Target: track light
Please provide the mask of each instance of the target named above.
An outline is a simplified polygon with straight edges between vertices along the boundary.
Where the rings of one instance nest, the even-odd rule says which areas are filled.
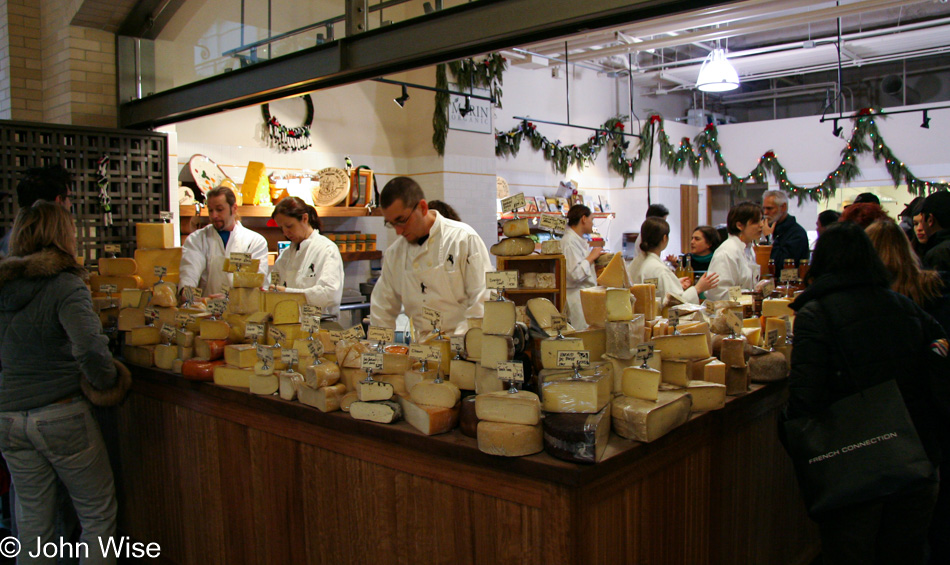
[[[727,59],[725,52],[722,48],[716,48],[711,51],[702,64],[696,83],[696,88],[705,92],[722,92],[737,89],[740,83],[737,71]]]
[[[843,128],[838,125],[838,119],[834,119],[833,122],[833,134],[835,137],[839,137],[842,132]]]
[[[930,119],[931,119],[928,114],[928,110],[923,110],[923,120],[920,127],[925,129],[929,129],[930,125]]]
[[[406,85],[402,85],[402,91],[401,96],[394,99],[394,102],[401,108],[403,108],[405,104],[409,97]]]
[[[467,95],[465,98],[465,103],[464,107],[459,109],[459,113],[461,117],[465,117],[475,109],[471,105],[471,98]]]

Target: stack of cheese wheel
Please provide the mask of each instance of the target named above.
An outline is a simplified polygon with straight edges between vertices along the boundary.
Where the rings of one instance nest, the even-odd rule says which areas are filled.
[[[504,238],[497,243],[491,246],[490,251],[493,255],[500,256],[523,256],[532,254],[535,249],[535,241],[529,237],[530,233],[529,219],[513,219],[506,222],[502,227]]]
[[[402,409],[403,416],[409,424],[425,435],[434,435],[448,432],[458,426],[462,388],[450,375],[457,360],[452,360],[451,341],[439,332],[433,332],[420,341],[420,344],[439,352],[439,362],[428,361],[424,371],[422,366],[413,363],[405,370],[403,378],[405,393],[397,392],[396,399]]]

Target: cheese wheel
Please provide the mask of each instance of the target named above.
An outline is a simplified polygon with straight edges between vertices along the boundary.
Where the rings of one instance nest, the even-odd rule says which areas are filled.
[[[532,254],[535,249],[535,241],[526,237],[512,237],[503,239],[498,243],[491,246],[490,253],[496,256],[524,256]]]
[[[130,258],[100,258],[98,264],[98,270],[100,275],[107,276],[122,276],[135,275],[137,270],[137,265],[134,259]]]
[[[543,430],[544,448],[546,452],[560,459],[582,463],[595,463],[601,460],[606,449],[611,429],[611,405],[607,404],[598,413],[590,414],[548,413],[543,420]]]
[[[205,381],[213,381],[214,368],[223,364],[224,360],[210,361],[195,359],[191,359],[183,361],[182,368],[182,376],[190,380]]]
[[[509,457],[525,456],[543,451],[543,431],[541,425],[528,425],[481,421],[477,425],[477,438],[479,450],[488,454]]]
[[[528,391],[519,391],[513,394],[505,390],[477,395],[475,399],[475,412],[478,420],[527,425],[535,425],[541,422],[541,410],[540,399],[535,393]]]

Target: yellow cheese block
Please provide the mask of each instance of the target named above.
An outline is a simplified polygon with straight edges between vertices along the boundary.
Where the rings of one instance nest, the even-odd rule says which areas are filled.
[[[691,411],[696,412],[719,409],[725,406],[726,392],[726,385],[703,381],[689,381],[686,390],[692,396],[692,404]]]
[[[743,335],[744,335],[749,343],[755,346],[759,346],[761,343],[761,327],[756,327],[754,328],[742,328]]]
[[[661,380],[661,372],[650,368],[632,367],[628,367],[624,369],[622,377],[622,391],[625,396],[651,401],[656,401],[658,397],[659,388]]]
[[[597,278],[597,285],[605,287],[622,288],[626,289],[630,286],[622,255],[619,253],[615,253],[601,273]]]
[[[692,361],[687,359],[662,359],[661,366],[661,373],[663,382],[679,387],[685,387],[691,378],[692,374]]]
[[[254,371],[250,369],[234,367],[227,365],[219,365],[214,368],[213,377],[213,382],[218,385],[235,387],[248,389],[250,385],[249,381],[250,377],[254,376]]]
[[[228,310],[233,313],[240,314],[249,314],[261,311],[262,291],[256,287],[246,288],[248,287],[236,287],[231,289],[229,296]]]
[[[99,258],[98,268],[99,274],[103,276],[122,276],[135,275],[137,270],[137,265],[135,260],[131,258]]]
[[[221,340],[228,339],[230,332],[230,327],[225,320],[203,319],[199,321],[199,338],[207,340]]]
[[[323,361],[318,364],[311,364],[303,369],[304,381],[310,388],[317,389],[328,386],[332,386],[337,384],[341,377],[341,368],[335,363],[327,361]]]
[[[479,421],[477,428],[477,438],[479,450],[485,453],[499,456],[516,457],[534,454],[543,450],[543,432],[541,424],[529,425],[483,421]]]
[[[155,345],[136,346],[125,344],[122,351],[125,361],[132,364],[145,367],[149,367],[154,366],[154,355]]]
[[[611,400],[613,384],[609,365],[602,365],[591,370],[583,371],[591,374],[584,374],[578,379],[573,378],[573,371],[558,371],[544,376],[541,385],[541,402],[542,410],[549,412],[570,413],[597,413]]]
[[[95,274],[90,276],[90,289],[95,295],[102,296],[106,294],[99,289],[104,285],[115,285],[118,291],[111,293],[115,295],[126,289],[138,289],[146,287],[142,279],[137,275],[113,276],[106,276]]]
[[[485,314],[482,329],[484,334],[491,335],[512,336],[514,332],[514,328],[517,316],[514,302],[506,300],[485,301],[484,308]]]
[[[273,324],[296,324],[300,323],[299,316],[299,308],[300,304],[295,300],[284,300],[276,303],[273,312]]]
[[[133,328],[126,336],[126,343],[133,346],[153,345],[161,342],[160,326],[151,326],[141,325]]]
[[[260,263],[260,259],[252,259],[249,263],[243,264],[235,263],[231,263],[229,258],[225,257],[223,262],[222,271],[231,273],[240,272],[253,273],[259,271]]]
[[[580,292],[581,303],[585,319],[589,326],[600,328],[604,327],[607,319],[606,296],[607,288],[600,286],[581,289]]]
[[[177,358],[182,360],[186,360],[190,359],[194,357],[194,346],[189,346],[177,345]]]
[[[166,273],[177,275],[180,271],[180,265],[182,254],[182,247],[169,247],[171,248],[149,249],[140,248],[135,250],[134,254],[135,260],[138,266],[138,271],[141,276],[154,276],[154,267],[161,266],[166,268]]]
[[[613,384],[612,391],[615,394],[622,394],[622,378],[624,370],[628,367],[641,364],[636,358],[626,359],[621,359],[613,357],[608,354],[604,354],[601,358],[610,365]]]
[[[662,359],[704,359],[710,356],[709,344],[706,335],[697,333],[698,334],[685,334],[654,337],[655,348],[662,351]]]
[[[656,291],[656,286],[652,284],[634,284],[630,287],[631,293],[635,297],[634,309],[634,313],[644,314],[646,321],[650,321],[657,317]]]
[[[251,375],[248,377],[249,389],[252,394],[261,395],[271,395],[278,391],[279,387],[279,378],[276,376],[263,376]]]
[[[195,336],[195,332],[187,329],[178,329],[176,332],[176,344],[180,346],[193,347],[194,343]]]
[[[596,328],[572,333],[570,337],[579,338],[583,341],[584,349],[590,352],[590,359],[593,361],[600,360],[607,351],[607,342],[605,329],[600,328]]]
[[[438,383],[434,381],[425,380],[413,386],[410,390],[410,397],[413,402],[417,404],[446,408],[451,408],[458,404],[460,397],[460,389],[451,382],[445,381]]]
[[[160,307],[176,307],[178,303],[177,298],[177,284],[166,282],[162,282],[152,287],[152,295],[151,304]]]
[[[279,344],[282,348],[292,349],[297,338],[306,338],[306,334],[301,331],[299,324],[274,324],[269,327],[276,328],[282,332],[286,336],[277,343],[270,334],[270,330],[268,328],[268,334],[265,343],[268,345],[275,345]]]
[[[166,249],[174,247],[174,226],[170,223],[136,223],[136,243],[138,249]]]
[[[266,169],[263,163],[259,162],[250,161],[247,166],[246,173],[241,189],[244,205],[251,205],[255,206],[271,204],[270,189]]]
[[[512,337],[501,335],[489,335],[485,334],[482,339],[482,348],[480,357],[480,362],[488,368],[497,368],[498,364],[512,359],[515,351]]]
[[[651,401],[625,396],[618,396],[613,400],[611,410],[613,430],[622,437],[643,442],[651,442],[668,433],[688,420],[692,404],[690,395],[684,391],[670,391],[660,390],[657,401]]]
[[[575,337],[562,338],[564,339],[552,338],[543,339],[539,341],[541,357],[541,364],[544,369],[554,369],[559,368],[557,363],[558,357],[558,353],[562,351],[581,351],[585,350],[583,340]]]
[[[402,409],[405,420],[413,427],[425,435],[434,435],[447,432],[457,426],[459,415],[459,410],[457,406],[448,408],[418,404],[400,395],[397,400]],[[351,403],[356,400],[352,393],[347,393],[341,402],[341,409],[347,412]]]
[[[261,288],[264,284],[265,277],[264,273],[256,272],[246,273],[248,272],[235,272],[232,276],[232,288]]]
[[[475,362],[459,359],[452,359],[450,363],[449,380],[460,389],[465,390],[475,390],[476,364]]]
[[[226,364],[240,368],[253,368],[258,359],[256,346],[248,344],[228,344],[224,350],[224,357]]]
[[[762,302],[762,310],[761,315],[764,317],[772,316],[773,317],[778,317],[787,316],[792,317],[794,316],[794,312],[789,306],[792,301],[791,299],[783,298],[777,299],[764,299]]]
[[[380,381],[374,380],[367,382],[358,382],[356,388],[360,402],[365,402],[389,400],[395,394],[393,385]],[[345,385],[336,385],[341,386],[345,389]]]
[[[476,396],[475,405],[476,414],[479,420],[526,425],[536,425],[540,423],[541,413],[540,399],[535,393],[528,391],[519,391],[513,394],[506,391],[497,391]]]
[[[530,235],[530,227],[528,219],[515,219],[507,221],[503,225],[503,235],[506,237],[513,237],[526,236]]]
[[[121,291],[119,306],[121,308],[134,308],[143,309],[148,305],[151,300],[151,291],[149,290],[134,288],[128,288]]]
[[[630,290],[626,288],[608,288],[606,292],[605,302],[607,322],[632,320],[634,314]]]
[[[261,298],[260,309],[274,315],[278,304],[287,301],[294,301],[299,305],[307,305],[306,295],[302,293],[283,292],[273,291],[265,291],[260,293]]]
[[[480,364],[476,364],[475,388],[475,392],[479,395],[492,392],[500,391],[505,389],[507,384],[498,379],[497,370],[485,367]]]
[[[156,367],[166,370],[171,370],[175,360],[178,358],[178,349],[177,345],[159,344],[155,346],[154,355],[154,362]]]
[[[703,380],[709,382],[725,385],[726,379],[726,364],[718,360],[714,360],[704,365],[703,370]]]

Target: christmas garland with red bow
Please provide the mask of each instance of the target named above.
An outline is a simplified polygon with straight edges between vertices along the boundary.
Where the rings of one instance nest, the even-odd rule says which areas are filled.
[[[486,58],[479,61],[472,59],[466,59],[437,65],[436,72],[436,88],[441,90],[436,92],[433,119],[433,145],[439,155],[443,157],[448,128],[448,110],[451,96],[443,91],[448,89],[447,68],[454,76],[460,92],[470,91],[474,88],[484,88],[489,90],[496,106],[500,108],[502,94],[503,74],[507,67],[507,59],[498,53],[490,53]]]
[[[869,152],[877,163],[883,161],[895,186],[905,183],[910,194],[917,196],[950,189],[950,184],[922,180],[915,176],[886,144],[874,120],[885,117],[866,107],[850,117],[854,125],[851,136],[841,154],[840,164],[817,185],[808,187],[792,183],[773,150],[765,151],[749,174],[741,175],[730,170],[723,157],[716,124],[709,124],[692,141],[684,136],[675,147],[665,131],[663,117],[652,114],[641,129],[639,144],[633,156],[628,156],[629,143],[622,137],[624,115],[609,119],[584,145],[564,145],[558,140],[552,141],[537,132],[535,125],[526,120],[507,132],[496,132],[496,157],[516,156],[525,137],[529,139],[534,150],[541,150],[557,172],[564,174],[570,165],[582,166],[592,162],[603,147],[609,147],[609,168],[622,176],[625,185],[638,173],[656,141],[660,163],[675,174],[688,167],[694,177],[698,177],[700,169],[714,163],[724,182],[731,185],[736,194],[743,196],[748,183],[765,183],[771,174],[780,189],[802,202],[807,198],[814,201],[832,196],[840,185],[855,180],[860,174],[856,157]]]

